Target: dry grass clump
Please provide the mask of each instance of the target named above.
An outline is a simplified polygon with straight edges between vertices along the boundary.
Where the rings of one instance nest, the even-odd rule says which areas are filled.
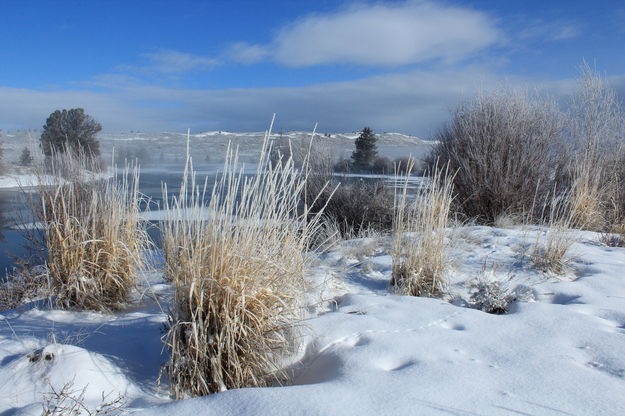
[[[548,204],[543,205],[542,211],[538,218],[543,218],[540,224],[545,229],[537,233],[535,242],[531,246],[527,254],[530,260],[536,267],[544,272],[560,275],[565,273],[568,265],[573,258],[568,253],[570,248],[578,238],[577,229],[584,228],[584,223],[580,222],[580,204],[585,200],[575,195],[575,184],[572,189],[558,194],[554,191],[553,196]]]
[[[591,164],[593,158],[589,157],[582,157],[577,160],[576,166],[573,169],[573,175],[575,179],[571,186],[569,204],[572,210],[571,215],[571,221],[589,230],[599,231],[604,229],[606,223],[604,201],[604,194],[607,190],[602,187],[602,168],[600,164]]]
[[[109,310],[118,308],[128,301],[136,280],[138,271],[144,264],[144,250],[148,247],[149,241],[139,215],[138,170],[124,174],[122,178],[99,179],[86,169],[91,166],[91,159],[83,154],[76,156],[66,153],[48,160],[48,176],[40,169],[40,184],[38,188],[41,205],[35,208],[35,215],[44,225],[44,242],[47,253],[46,266],[50,288],[54,296],[56,305],[65,308]],[[65,174],[62,178],[57,172]]]
[[[164,340],[170,352],[170,357],[164,368],[175,398],[205,395],[229,389],[265,385],[282,381],[285,375],[280,362],[293,346],[298,319],[298,297],[304,286],[303,275],[308,261],[306,253],[310,238],[319,226],[320,211],[311,216],[306,206],[301,209],[301,199],[307,179],[295,168],[292,159],[271,163],[266,139],[255,176],[244,176],[239,169],[236,152],[228,152],[223,172],[217,180],[206,203],[207,184],[197,188],[191,161],[188,160],[181,192],[167,207],[168,216],[163,225],[167,273],[175,288],[174,306],[170,314],[168,330]]]
[[[446,258],[445,235],[445,230],[448,225],[451,204],[453,199],[452,192],[453,177],[448,168],[434,170],[429,182],[429,186],[420,188],[412,202],[407,194],[409,174],[404,176],[404,185],[400,194],[395,196],[395,213],[393,225],[394,237],[392,255],[392,274],[391,285],[395,293],[416,296],[441,297],[447,286],[445,274],[448,263]]]

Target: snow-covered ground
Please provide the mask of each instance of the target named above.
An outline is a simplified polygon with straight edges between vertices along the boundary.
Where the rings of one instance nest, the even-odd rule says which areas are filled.
[[[128,310],[116,315],[48,310],[30,305],[0,313],[0,415],[40,414],[43,394],[72,380],[75,390],[86,386],[85,403],[93,408],[101,401],[102,393],[113,399],[123,394],[127,399],[127,409],[142,415],[463,415],[624,415],[625,407],[625,248],[609,248],[598,243],[598,234],[583,232],[569,254],[572,260],[567,274],[558,278],[536,270],[522,253],[542,229],[466,227],[450,230],[450,301],[389,295],[388,286],[391,271],[390,242],[384,238],[345,241],[319,259],[308,277],[311,284],[305,340],[293,370],[292,382],[288,386],[233,390],[204,397],[172,402],[167,396],[167,386],[158,387],[159,365],[166,359],[160,340],[170,288],[155,273],[146,277],[143,299]],[[504,315],[492,315],[468,306],[471,282],[478,278],[502,281],[511,290],[521,287],[527,296]]]
[[[47,185],[52,185],[58,183],[59,178],[49,175],[37,175],[33,173],[25,172],[13,174],[0,175],[0,189],[6,189],[29,188],[36,187],[42,184]],[[100,179],[105,179],[112,178],[114,174],[112,168],[107,171],[100,173],[85,172],[86,177],[93,180]]]
[[[38,185],[39,181],[37,176],[33,174],[9,174],[0,176],[0,188],[4,189],[11,188],[22,188],[33,187]]]

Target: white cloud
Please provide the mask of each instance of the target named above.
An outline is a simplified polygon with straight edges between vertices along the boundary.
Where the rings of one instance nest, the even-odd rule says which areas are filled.
[[[156,52],[140,54],[144,58],[149,62],[144,65],[122,65],[118,67],[118,70],[150,74],[173,75],[193,71],[204,71],[213,69],[220,63],[218,59],[197,55],[190,54],[173,50],[162,49]]]
[[[575,80],[540,82],[497,75],[482,67],[447,71],[412,71],[405,73],[376,76],[353,81],[319,84],[305,87],[216,89],[208,90],[179,89],[136,83],[124,77],[118,80],[114,77],[98,77],[97,81],[107,86],[106,90],[97,92],[79,89],[46,91],[0,87],[0,128],[40,128],[49,114],[56,109],[82,107],[102,123],[105,130],[110,132],[134,130],[149,131],[183,131],[190,126],[194,131],[209,130],[259,131],[265,129],[273,112],[278,114],[276,129],[309,130],[317,121],[321,132],[358,130],[367,124],[378,131],[397,131],[430,137],[437,128],[449,118],[449,112],[460,100],[472,97],[475,92],[502,85],[530,85],[557,97],[565,96],[575,88]],[[625,74],[608,78],[611,84],[625,99]]]
[[[310,15],[280,29],[270,45],[239,45],[240,57],[252,56],[257,60],[268,53],[278,63],[292,67],[300,67],[336,63],[386,67],[398,66],[436,59],[451,61],[464,58],[498,42],[502,36],[493,19],[484,13],[467,8],[450,6],[429,1],[409,1],[400,3],[359,4],[334,13]]]

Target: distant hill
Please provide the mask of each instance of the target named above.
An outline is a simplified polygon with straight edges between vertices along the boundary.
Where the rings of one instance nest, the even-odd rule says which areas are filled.
[[[122,158],[138,158],[143,164],[152,163],[180,163],[184,158],[186,146],[186,133],[172,132],[150,133],[132,132],[130,133],[105,133],[98,136],[101,143],[101,149],[105,158],[109,158],[114,148],[118,159]],[[228,145],[238,147],[241,159],[253,161],[257,157],[265,132],[244,132],[208,131],[190,135],[191,154],[196,162],[220,163]],[[391,132],[376,133],[378,140],[378,148],[380,155],[393,158],[406,156],[411,154],[418,158],[428,152],[432,143],[414,136]],[[5,152],[5,161],[11,164],[16,163],[24,146],[28,144],[32,151],[37,151],[40,132],[32,131],[20,131],[0,132],[0,141]],[[349,157],[354,147],[354,141],[360,132],[342,133],[331,133],[321,132],[316,134],[315,140],[321,142],[326,146],[332,147],[337,159]],[[295,148],[310,140],[311,132],[295,131],[275,132],[270,137],[275,140],[290,140]]]

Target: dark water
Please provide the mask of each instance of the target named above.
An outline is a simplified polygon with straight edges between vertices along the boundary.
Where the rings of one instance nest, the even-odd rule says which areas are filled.
[[[0,276],[5,276],[7,271],[11,271],[17,259],[28,257],[27,239],[24,234],[16,228],[21,224],[31,222],[32,219],[30,215],[29,202],[32,195],[26,194],[18,189],[12,190],[0,190]]]

